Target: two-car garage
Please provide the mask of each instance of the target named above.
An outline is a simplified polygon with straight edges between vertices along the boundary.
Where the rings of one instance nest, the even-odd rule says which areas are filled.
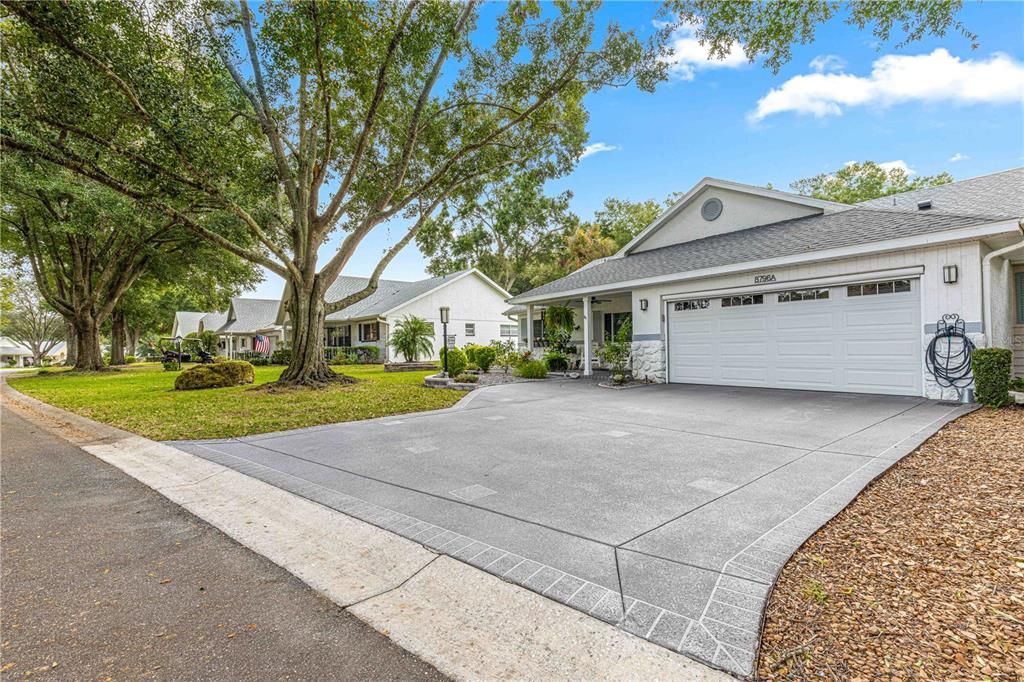
[[[921,395],[922,370],[920,280],[911,278],[845,284],[840,286],[821,286],[667,301],[667,326],[668,378],[670,382],[907,395]]]

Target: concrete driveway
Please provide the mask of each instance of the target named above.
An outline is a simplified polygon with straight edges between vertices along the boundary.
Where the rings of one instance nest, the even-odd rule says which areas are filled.
[[[410,538],[674,650],[743,676],[752,673],[764,604],[777,574],[793,550],[885,469],[968,407],[918,398],[699,386],[663,385],[615,391],[569,380],[513,384],[478,390],[449,410],[220,441],[174,443],[181,449],[234,468]]]

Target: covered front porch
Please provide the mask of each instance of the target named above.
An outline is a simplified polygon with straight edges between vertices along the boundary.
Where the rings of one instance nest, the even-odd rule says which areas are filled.
[[[585,376],[592,376],[596,370],[607,369],[601,361],[601,350],[607,340],[612,339],[632,317],[632,296],[630,292],[615,293],[575,298],[560,298],[540,301],[515,306],[506,311],[506,315],[519,322],[519,345],[522,350],[529,350],[537,357],[541,359],[551,346],[545,314],[552,307],[567,307],[573,311],[573,327],[570,341],[570,369],[579,371]]]

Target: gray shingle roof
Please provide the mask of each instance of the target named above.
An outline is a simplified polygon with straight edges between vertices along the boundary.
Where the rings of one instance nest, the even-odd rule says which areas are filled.
[[[227,321],[227,317],[228,313],[226,312],[214,312],[208,313],[201,318],[201,323],[203,330],[217,332]]]
[[[932,210],[963,215],[979,215],[1018,218],[1024,217],[1024,167],[1009,170],[952,183],[879,198],[860,203],[857,207],[917,211],[918,201],[932,200]]]
[[[379,280],[377,290],[365,299],[327,316],[327,320],[335,321],[379,316],[464,274],[465,270],[447,275],[412,282],[392,280]],[[330,286],[325,294],[325,300],[329,303],[338,301],[365,288],[369,278],[341,276]]]
[[[175,314],[175,319],[177,334],[183,337],[198,330],[198,326],[201,319],[209,313],[205,312],[184,311],[177,311]]]
[[[231,308],[235,319],[229,321],[218,330],[221,333],[248,333],[276,326],[275,322],[280,301],[275,299],[258,299],[237,297],[232,299]]]
[[[892,208],[892,197],[865,202],[848,210],[781,221],[610,259],[583,268],[563,278],[530,290],[510,299],[513,304],[539,296],[556,296],[562,292],[615,285],[642,278],[664,276],[715,267],[795,255],[904,237],[929,234],[991,221],[1024,217],[1024,172],[1022,168],[895,196],[898,207]],[[918,211],[917,202],[929,198],[934,202],[932,210]]]
[[[836,213],[799,218],[722,234],[611,259],[577,271],[563,278],[521,294],[509,301],[515,304],[524,298],[614,284],[649,277],[655,277],[759,260],[800,254],[964,227],[986,221],[986,217],[931,213],[925,214],[857,208]]]

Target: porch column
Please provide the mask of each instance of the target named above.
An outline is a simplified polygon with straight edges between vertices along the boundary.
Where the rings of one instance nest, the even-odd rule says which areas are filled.
[[[583,376],[592,376],[592,361],[591,357],[592,349],[592,306],[591,297],[588,295],[583,298],[583,319],[582,323],[583,331]]]
[[[527,311],[526,318],[527,316],[526,334],[527,350],[531,352],[533,351],[534,344],[533,333],[533,328],[534,306],[531,304],[527,304]]]

